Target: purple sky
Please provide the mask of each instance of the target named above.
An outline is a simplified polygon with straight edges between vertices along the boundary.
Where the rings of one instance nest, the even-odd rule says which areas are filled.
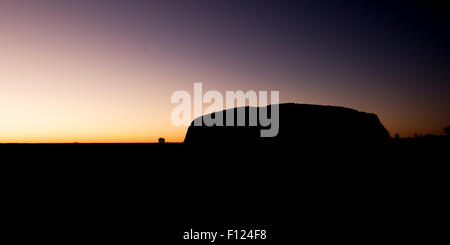
[[[174,106],[170,102],[170,94],[176,90],[192,90],[193,82],[203,82],[205,89],[226,90],[280,90],[281,102],[293,102],[338,105],[376,113],[392,135],[410,136],[417,132],[421,134],[442,134],[442,128],[450,124],[450,77],[449,60],[450,22],[442,6],[433,6],[421,1],[98,1],[6,1],[0,1],[0,74],[0,100],[4,118],[0,124],[0,141],[154,141],[161,136],[173,141],[181,141],[187,128],[176,128],[170,125],[170,112]]]

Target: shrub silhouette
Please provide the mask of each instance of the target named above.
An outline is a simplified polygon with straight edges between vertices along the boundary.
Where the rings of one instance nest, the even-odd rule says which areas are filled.
[[[446,126],[448,127],[444,128],[445,133],[446,131],[447,136],[450,136],[450,126]]]

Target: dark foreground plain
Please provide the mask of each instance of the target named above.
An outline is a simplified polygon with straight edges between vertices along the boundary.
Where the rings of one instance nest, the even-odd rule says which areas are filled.
[[[132,243],[170,242],[190,243],[182,239],[183,232],[189,230],[226,232],[227,229],[267,229],[269,239],[262,241],[237,241],[217,240],[216,243],[280,244],[287,242],[317,244],[325,242],[344,242],[350,244],[390,242],[432,242],[443,238],[445,217],[448,155],[448,144],[429,144],[391,143],[377,146],[336,146],[318,147],[294,145],[238,145],[138,144],[15,144],[1,145],[4,190],[3,197],[6,231],[19,243],[30,241],[58,244],[81,242],[107,242]],[[210,244],[210,241],[190,241],[194,243]]]

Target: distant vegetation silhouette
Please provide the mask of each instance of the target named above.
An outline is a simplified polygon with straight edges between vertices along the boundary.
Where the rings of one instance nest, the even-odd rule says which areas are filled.
[[[448,127],[444,128],[445,133],[446,131],[447,136],[450,136],[450,126],[446,126]]]
[[[397,133],[393,143],[398,144],[402,144],[402,145],[406,144],[413,145],[450,145],[450,126],[448,126],[443,129],[445,131],[446,135],[436,135],[428,134],[424,136],[421,135],[416,133],[413,137],[401,138]]]

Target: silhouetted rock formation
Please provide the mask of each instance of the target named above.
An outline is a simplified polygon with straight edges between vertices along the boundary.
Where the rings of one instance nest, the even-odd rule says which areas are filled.
[[[190,126],[185,137],[185,143],[203,144],[244,144],[265,143],[288,144],[306,145],[315,144],[330,144],[334,145],[349,144],[378,144],[388,142],[390,139],[389,133],[381,123],[376,115],[342,107],[301,104],[289,104],[279,104],[279,114],[280,122],[278,136],[270,138],[264,138],[260,137],[260,131],[263,127],[259,125],[255,127],[243,126],[215,126],[210,127],[204,126]],[[248,125],[249,107],[245,107],[246,125]],[[234,112],[235,125],[237,112],[235,107]],[[226,120],[226,111],[223,111],[224,123]],[[194,120],[203,120],[204,116]],[[215,113],[208,115],[214,118]],[[271,117],[269,105],[269,119]]]

